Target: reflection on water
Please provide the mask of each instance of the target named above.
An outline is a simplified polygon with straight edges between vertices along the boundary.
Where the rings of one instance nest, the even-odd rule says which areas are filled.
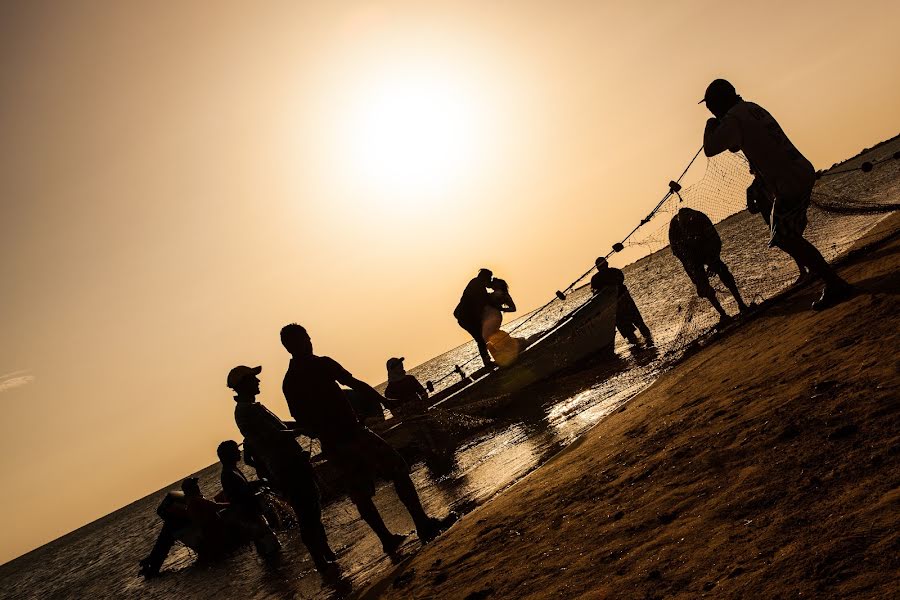
[[[0,598],[90,597],[195,598],[331,598],[348,596],[392,568],[392,560],[383,555],[378,538],[362,523],[353,505],[333,490],[324,489],[326,496],[338,498],[325,505],[325,524],[333,547],[338,550],[343,579],[323,585],[295,532],[280,533],[285,552],[277,567],[262,564],[251,549],[214,564],[198,564],[190,550],[177,545],[164,566],[165,576],[148,582],[137,576],[137,560],[147,553],[160,527],[154,511],[163,493],[153,494],[18,559],[0,567]],[[652,348],[630,349],[619,339],[615,359],[588,366],[577,373],[559,375],[518,395],[514,402],[456,439],[452,468],[439,475],[421,463],[414,464],[412,475],[428,511],[438,515],[452,509],[464,514],[529,473],[651,383],[677,356],[659,354]],[[660,347],[680,336],[693,292],[677,262],[664,252],[625,268],[629,286]],[[721,226],[734,276],[748,292],[766,297],[785,288],[796,274],[787,256],[768,250],[757,219],[744,213]],[[810,235],[828,258],[835,257],[879,221],[881,216],[849,216],[817,215],[810,225]],[[379,485],[375,500],[391,530],[410,533],[414,526],[389,485]],[[474,343],[456,349],[412,370],[421,380],[436,379],[474,354]],[[517,334],[526,335],[546,327],[585,298],[586,290],[576,290]],[[218,489],[218,469],[214,466],[199,472],[201,487],[209,496]],[[715,313],[710,309],[696,315],[693,326],[701,328],[715,322]],[[401,550],[401,558],[420,547],[413,534]],[[831,218],[841,227],[825,227]]]

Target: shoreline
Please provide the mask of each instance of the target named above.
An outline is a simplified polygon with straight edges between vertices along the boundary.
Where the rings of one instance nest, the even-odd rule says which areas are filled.
[[[467,515],[449,532],[361,592],[361,598],[490,597],[735,597],[788,595],[882,597],[897,585],[900,505],[900,413],[900,364],[888,349],[900,347],[898,304],[900,256],[900,214],[886,217],[837,265],[840,271],[865,292],[821,314],[808,310],[818,285],[791,290],[775,298],[747,322],[690,354],[629,402],[527,476]]]

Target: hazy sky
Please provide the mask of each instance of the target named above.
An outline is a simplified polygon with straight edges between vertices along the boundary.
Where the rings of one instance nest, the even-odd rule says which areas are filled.
[[[377,2],[6,2],[0,4],[0,267],[3,342],[0,346],[0,464],[5,493],[0,495],[1,563],[214,461],[217,442],[237,435],[225,373],[235,364],[263,364],[262,400],[286,416],[280,383],[288,358],[278,342],[278,329],[291,320],[307,325],[318,353],[331,355],[373,385],[385,380],[384,359],[403,354],[411,367],[468,339],[450,315],[467,280],[483,265],[505,277],[521,309],[537,306],[583,271],[648,212],[699,146],[707,112],[697,102],[711,78],[727,76],[742,94],[772,111],[798,146],[819,169],[900,132],[900,2],[797,2]]]

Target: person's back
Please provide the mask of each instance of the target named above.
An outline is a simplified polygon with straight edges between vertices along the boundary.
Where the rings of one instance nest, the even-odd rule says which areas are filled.
[[[350,375],[340,364],[328,357],[311,355],[300,359],[292,358],[284,378],[282,388],[291,414],[297,422],[308,428],[323,444],[327,445],[345,438],[359,429],[361,425],[349,401],[337,381]]]
[[[701,212],[684,206],[671,220],[668,233],[671,250],[682,262],[688,261],[692,263],[703,262],[703,259],[713,255],[717,255],[721,249],[721,239],[712,222],[707,215]]]
[[[269,473],[275,474],[288,468],[290,464],[298,460],[304,461],[304,453],[283,423],[263,405],[255,402],[239,402],[235,404],[235,421],[241,433],[253,447],[255,459],[262,462]]]
[[[591,278],[590,283],[592,291],[596,293],[609,286],[616,286],[618,296],[628,291],[624,284],[624,273],[619,269],[611,267],[606,267],[601,269]]]
[[[789,139],[779,124],[770,113],[757,104],[740,99],[722,116],[719,129],[704,142],[708,153],[725,150],[741,150],[772,193],[782,196],[804,192],[815,183],[815,169],[809,160],[804,157]]]

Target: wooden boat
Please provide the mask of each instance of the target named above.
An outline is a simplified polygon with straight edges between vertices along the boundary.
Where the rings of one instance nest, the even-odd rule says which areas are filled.
[[[617,302],[616,289],[608,287],[565,316],[554,326],[541,334],[526,347],[515,364],[507,368],[485,367],[431,396],[429,408],[456,409],[464,411],[466,405],[482,400],[512,394],[605,351],[611,352],[615,334],[615,318]],[[406,420],[398,422],[392,419],[384,422],[384,426],[373,428],[383,437],[397,446],[404,446],[409,440],[410,432]]]

